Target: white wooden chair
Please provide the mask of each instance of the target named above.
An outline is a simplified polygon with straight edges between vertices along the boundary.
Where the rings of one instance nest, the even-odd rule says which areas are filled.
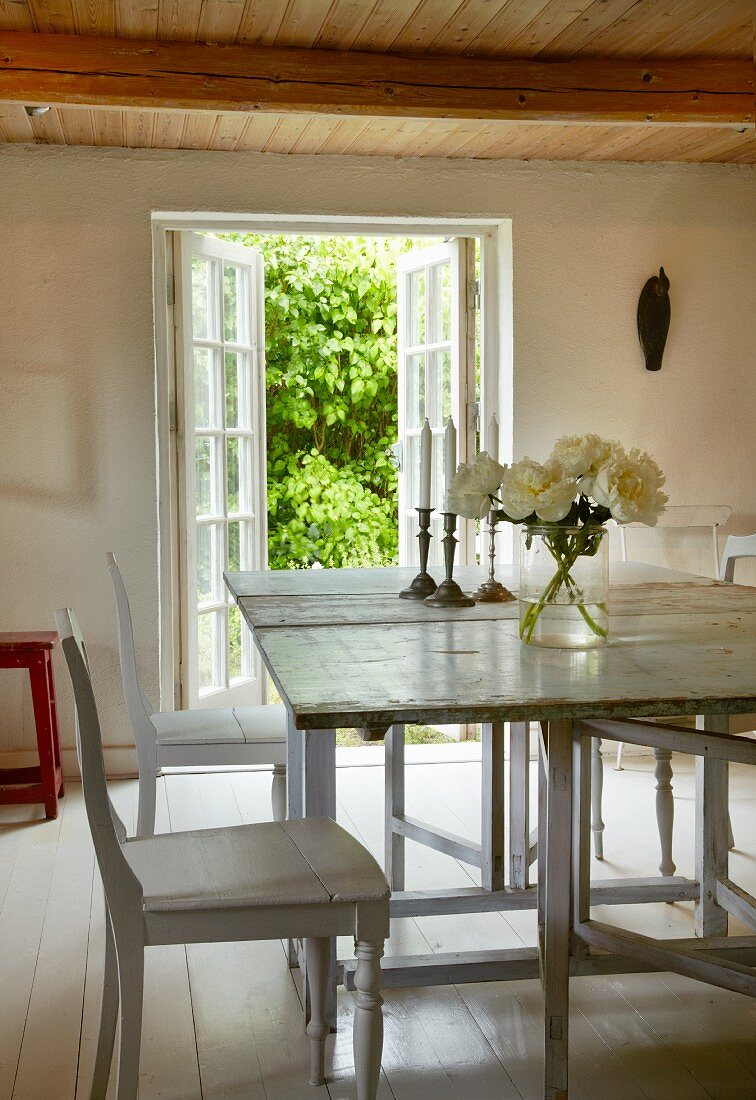
[[[671,751],[659,744],[655,748],[656,812],[661,851],[660,871],[663,876],[672,876],[677,868],[672,857],[674,810],[672,782],[673,775]],[[672,506],[666,509],[658,521],[658,527],[683,531],[694,529],[710,530],[712,558],[712,577],[720,578],[720,568],[718,544],[718,528],[728,522],[732,509],[725,505],[698,506]],[[603,780],[601,739],[594,738],[591,745],[592,761],[592,828],[595,858],[603,860],[603,841],[602,794]],[[628,560],[627,541],[627,529],[652,530],[639,523],[619,526],[619,532],[622,561]],[[624,743],[619,741],[615,769],[621,771]],[[734,841],[730,830],[728,847],[734,847]]]
[[[712,571],[710,576],[719,578],[720,567],[718,543],[718,528],[726,524],[732,512],[731,506],[723,505],[695,505],[693,506],[671,506],[665,509],[658,521],[656,528],[651,528],[641,523],[632,523],[618,526],[622,561],[628,561],[627,538],[627,531],[639,530],[647,534],[659,529],[672,529],[689,531],[693,529],[710,530]]]
[[[742,536],[728,536],[726,541],[719,571],[719,580],[726,582],[734,582],[735,563],[739,560],[750,558],[756,558],[756,534]]]
[[[273,765],[272,792],[273,820],[282,821],[286,815],[286,713],[283,705],[264,705],[210,709],[155,712],[140,683],[137,671],[132,622],[126,590],[114,554],[108,553],[106,558],[114,590],[117,610],[119,654],[125,700],[136,743],[139,772],[139,798],[137,830],[140,835],[149,835],[154,832],[157,771],[164,766],[194,766]]]
[[[311,1084],[324,1084],[329,936],[354,935],[357,960],[354,1035],[355,1076],[359,1100],[375,1100],[379,1081],[383,1030],[380,988],[380,960],[389,927],[389,891],[385,877],[374,859],[354,838],[329,818],[314,818],[130,838],[111,803],[107,790],[99,723],[84,644],[73,613],[68,609],[56,613],[56,623],[73,685],[77,717],[77,743],[86,810],[105,893],[106,909],[106,956],[101,1016],[91,1100],[104,1100],[107,1092],[117,1022],[120,1018],[116,1100],[135,1100],[138,1094],[145,947],[157,945],[258,940],[288,937],[305,939],[311,1018],[306,1030],[311,1042]]]

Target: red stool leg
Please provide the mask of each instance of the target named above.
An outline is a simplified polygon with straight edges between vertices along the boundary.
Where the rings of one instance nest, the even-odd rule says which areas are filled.
[[[61,761],[59,739],[59,730],[56,699],[53,670],[52,652],[46,651],[46,661],[48,685],[48,691],[50,702],[51,720],[55,767],[60,770],[58,789],[58,797],[62,797],[65,792]]]
[[[35,653],[31,658],[29,669],[40,765],[40,774],[47,819],[58,817],[58,805],[55,757],[54,753],[52,716],[47,667],[47,654]]]

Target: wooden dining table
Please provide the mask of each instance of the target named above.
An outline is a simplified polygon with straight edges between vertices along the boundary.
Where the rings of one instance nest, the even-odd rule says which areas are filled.
[[[225,577],[288,712],[288,809],[291,817],[336,815],[335,730],[354,727],[373,740],[404,724],[483,724],[484,731],[502,731],[505,724],[540,723],[539,825],[530,845],[531,859],[537,854],[537,883],[483,880],[483,887],[432,892],[397,890],[392,895],[392,916],[539,909],[539,943],[536,948],[384,959],[384,984],[393,986],[541,977],[544,996],[545,1050],[544,1097],[567,1097],[569,975],[658,970],[660,963],[574,944],[571,875],[576,839],[573,817],[575,724],[588,719],[656,718],[695,713],[703,730],[723,730],[729,715],[756,712],[756,590],[639,563],[617,562],[610,565],[610,637],[606,646],[581,652],[525,646],[518,637],[518,603],[480,604],[468,608],[440,607],[397,598],[416,572],[405,568],[238,572]],[[658,941],[688,955],[704,949],[749,967],[756,963],[756,937],[739,936],[722,943],[722,911],[701,889],[721,870],[722,847],[709,841],[727,829],[726,770],[703,758],[696,772],[696,876],[603,880],[590,887],[591,904],[687,900],[697,905],[696,939]],[[504,845],[502,820],[484,822],[479,867],[489,867]],[[461,567],[455,574],[464,590],[473,590],[486,576],[479,567]],[[510,799],[509,834],[522,839],[522,797]],[[352,986],[352,966],[333,955],[332,980]],[[432,829],[414,836],[401,811],[392,822],[404,835],[435,845]],[[502,567],[498,578],[516,593],[519,575],[514,567]],[[503,771],[502,751],[491,760]]]

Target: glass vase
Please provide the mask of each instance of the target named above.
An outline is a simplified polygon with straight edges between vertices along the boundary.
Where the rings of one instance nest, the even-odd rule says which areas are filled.
[[[521,529],[520,548],[519,632],[521,640],[527,644],[549,648],[588,649],[604,645],[608,636],[608,541],[604,527],[597,525],[570,527],[544,524],[539,526],[525,526]]]

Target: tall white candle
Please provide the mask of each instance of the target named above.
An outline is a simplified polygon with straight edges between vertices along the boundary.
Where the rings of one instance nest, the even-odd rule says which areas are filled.
[[[488,426],[486,445],[486,449],[490,457],[497,462],[499,461],[499,424],[495,412],[491,417]]]
[[[457,465],[456,461],[457,449],[457,432],[451,416],[447,422],[445,430],[444,441],[444,475],[445,489],[444,508],[447,508],[446,495],[449,491],[452,480],[456,472]]]
[[[419,508],[430,508],[431,488],[433,438],[429,421],[426,417],[420,436],[420,477]]]

